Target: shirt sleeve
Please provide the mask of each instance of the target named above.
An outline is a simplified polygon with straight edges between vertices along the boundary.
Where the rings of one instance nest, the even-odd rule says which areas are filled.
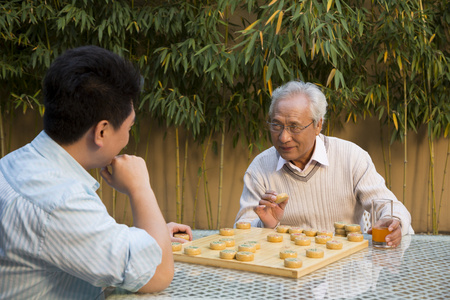
[[[264,227],[263,223],[258,216],[254,211],[254,207],[258,206],[261,198],[261,194],[265,193],[264,187],[257,182],[247,170],[244,176],[244,184],[243,191],[240,198],[240,209],[236,217],[235,223],[240,221],[245,222],[250,222],[252,227]]]
[[[42,258],[54,267],[55,272],[61,270],[90,283],[95,286],[114,286],[133,291],[137,291],[151,279],[162,259],[162,250],[154,239],[144,230],[116,223],[114,219],[109,215],[100,199],[88,194],[83,193],[76,195],[72,195],[50,213],[44,225]]]
[[[386,186],[384,178],[378,173],[368,153],[361,150],[361,154],[356,156],[359,158],[354,165],[353,179],[355,184],[354,188],[356,197],[362,204],[365,210],[371,213],[371,203],[372,199],[391,199],[394,201],[393,216],[400,219],[402,227],[402,235],[413,234],[414,232],[411,226],[411,215],[407,209]]]

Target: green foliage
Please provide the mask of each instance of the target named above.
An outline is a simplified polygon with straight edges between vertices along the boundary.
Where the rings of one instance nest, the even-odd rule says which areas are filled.
[[[317,83],[325,88],[330,107],[328,116],[331,122],[336,121],[345,113],[347,122],[375,114],[385,121],[396,124],[392,131],[392,139],[402,139],[403,132],[409,128],[415,130],[422,125],[428,125],[432,136],[437,137],[448,134],[443,129],[448,127],[450,113],[448,100],[450,95],[449,90],[450,61],[448,44],[449,38],[449,1],[424,1],[422,9],[419,2],[403,1],[325,1],[273,1],[261,6],[253,2],[252,10],[258,17],[242,31],[243,40],[235,46],[240,50],[241,62],[255,72],[254,77],[264,80],[265,88],[279,85],[289,80],[297,78]],[[404,105],[404,78],[406,78],[406,90],[407,106]],[[404,112],[407,108],[406,121]]]
[[[0,2],[0,85],[5,96],[0,99],[0,112],[12,115],[15,109],[38,108],[42,114],[41,81],[52,60],[67,49],[88,44],[104,47],[130,59],[140,67],[145,80],[145,86],[139,107],[142,114],[150,116],[169,126],[182,127],[200,144],[216,133],[233,132],[233,146],[241,141],[248,145],[248,149],[261,148],[269,138],[264,124],[273,89],[289,80],[298,79],[313,82],[323,87],[329,103],[328,120],[328,134],[343,118],[349,123],[375,114],[388,127],[392,141],[405,139],[407,131],[426,126],[431,140],[448,136],[450,128],[450,58],[449,43],[450,4],[448,0],[423,0],[415,1],[393,0],[326,0],[285,0],[247,1],[225,0],[214,1],[202,0],[179,1],[97,0],[70,1],[66,0],[15,0]]]
[[[382,107],[385,112],[379,116],[387,119],[392,119],[395,123],[394,114],[398,120],[392,134],[393,138],[401,138],[408,127],[415,130],[422,125],[428,126],[431,121],[433,130],[428,133],[434,138],[442,136],[444,132],[440,128],[447,128],[450,111],[448,100],[450,95],[448,87],[449,83],[450,59],[448,45],[449,36],[448,13],[449,1],[442,1],[424,2],[424,9],[420,8],[419,2],[400,2],[398,4],[387,1],[378,6],[373,5],[372,10],[376,18],[372,22],[372,31],[367,36],[367,54],[376,58],[371,71],[373,84],[371,89],[382,89],[381,95],[374,93],[368,105],[374,106],[379,112]],[[404,93],[406,91],[407,105],[404,105]],[[406,87],[402,79],[406,77]],[[372,45],[379,45],[374,50]],[[440,113],[442,118],[438,117],[436,113]],[[404,113],[407,108],[406,120]],[[390,104],[385,100],[390,98]]]
[[[402,138],[402,131],[411,128],[415,130],[424,125],[429,127],[429,134],[437,137],[448,134],[449,120],[449,48],[449,1],[423,1],[423,10],[420,2],[402,1],[296,1],[278,0],[268,2],[222,0],[217,2],[203,1],[92,1],[4,1],[0,6],[1,60],[0,82],[9,96],[2,102],[2,110],[20,106],[23,110],[40,105],[36,97],[39,93],[41,80],[51,61],[66,49],[87,44],[99,45],[125,56],[139,65],[145,78],[145,90],[139,107],[169,126],[182,126],[201,142],[212,132],[220,132],[225,122],[227,131],[235,132],[234,145],[241,135],[250,145],[267,138],[263,124],[269,103],[272,89],[288,80],[297,79],[311,81],[323,86],[329,100],[329,122],[335,122],[344,114],[348,121],[374,114],[397,125],[393,127],[392,138]],[[404,120],[403,77],[406,77],[408,106],[407,121]],[[242,21],[242,25],[230,22],[238,18]],[[246,9],[251,13],[244,18]]]

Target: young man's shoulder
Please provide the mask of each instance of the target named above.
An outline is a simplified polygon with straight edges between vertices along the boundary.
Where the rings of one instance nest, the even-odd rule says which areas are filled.
[[[84,194],[89,197],[96,197],[94,186],[89,186],[85,180],[81,180],[79,175],[51,160],[42,156],[29,144],[9,154],[0,160],[0,171],[2,174],[0,181],[0,185],[4,189],[12,191],[8,194],[12,197],[19,197],[25,199],[29,202],[45,210],[51,210],[73,195]]]

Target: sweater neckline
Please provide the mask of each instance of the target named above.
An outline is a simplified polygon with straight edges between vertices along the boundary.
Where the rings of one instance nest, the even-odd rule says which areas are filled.
[[[288,164],[284,164],[283,168],[287,173],[296,178],[304,182],[306,182],[311,178],[312,178],[322,165],[316,161],[314,161],[307,169],[302,172],[300,172],[297,170],[293,168]],[[329,147],[329,143],[328,139],[325,135],[321,134],[320,135],[319,137],[323,140],[327,154],[328,154]],[[277,151],[277,157],[279,157],[279,153]]]

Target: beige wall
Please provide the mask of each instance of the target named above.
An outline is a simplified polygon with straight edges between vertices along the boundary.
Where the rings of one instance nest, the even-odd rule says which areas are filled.
[[[167,221],[176,220],[175,163],[175,131],[171,128],[165,136],[165,130],[150,122],[143,122],[141,129],[141,141],[137,149],[137,155],[144,156],[148,145],[148,155],[147,159],[151,183]],[[425,232],[431,230],[430,212],[428,208],[429,179],[429,151],[426,132],[421,131],[417,134],[410,132],[408,138],[408,153],[406,195],[405,204],[412,214],[414,229],[418,232]],[[226,140],[222,204],[220,216],[221,227],[232,226],[235,216],[239,209],[239,199],[242,189],[242,177],[248,165],[248,153],[245,147],[240,144],[234,149],[231,145],[231,135]],[[335,136],[353,141],[369,152],[380,174],[385,175],[378,120],[368,119],[356,125],[348,123],[341,129],[334,132]],[[440,231],[450,232],[450,219],[446,217],[450,214],[450,174],[447,175],[443,184],[443,179],[448,139],[440,139],[435,145],[435,192],[438,205],[443,186],[444,190],[440,216]],[[185,196],[184,223],[193,225],[194,198],[197,184],[197,172],[201,162],[201,146],[190,141],[188,154],[189,158],[187,170],[188,174],[185,186]],[[15,149],[31,141],[41,128],[40,119],[35,112],[31,111],[25,115],[21,114],[15,117],[12,128],[12,141],[11,148]],[[216,226],[219,173],[219,156],[209,151],[207,165],[208,186],[212,204],[214,227]],[[126,199],[118,194],[114,207],[110,188],[104,186],[101,191],[103,200],[109,211],[120,222],[132,224],[130,207]],[[392,173],[392,188],[397,197],[402,201],[403,189],[403,144],[396,142],[391,149]],[[208,228],[206,215],[203,184],[201,185],[197,207],[196,228]],[[184,153],[184,138],[180,138],[180,160],[183,165]],[[130,140],[130,146],[123,152],[134,153],[135,146],[133,140]],[[6,131],[8,135],[8,120],[6,120]],[[214,137],[219,144],[219,136]],[[151,136],[147,144],[147,136]]]

